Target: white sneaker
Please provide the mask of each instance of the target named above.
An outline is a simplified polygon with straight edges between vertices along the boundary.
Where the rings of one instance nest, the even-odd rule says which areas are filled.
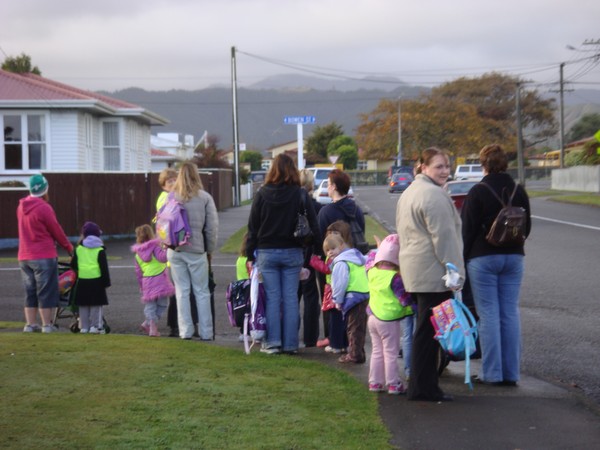
[[[83,334],[87,334],[89,333],[89,329],[85,328],[81,329],[80,328],[80,333]]]
[[[92,326],[89,330],[89,334],[106,334],[104,328],[99,328]]]
[[[42,327],[42,333],[50,333],[55,332],[58,330],[52,325],[45,325],[43,326]]]
[[[32,325],[27,324],[23,329],[23,332],[26,333],[41,332],[42,330],[42,329],[39,325],[35,324],[30,324]]]

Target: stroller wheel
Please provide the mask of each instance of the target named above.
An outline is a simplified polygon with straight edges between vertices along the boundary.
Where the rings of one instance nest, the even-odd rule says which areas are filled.
[[[70,331],[73,333],[79,333],[80,331],[79,327],[77,322],[73,322],[70,327]]]

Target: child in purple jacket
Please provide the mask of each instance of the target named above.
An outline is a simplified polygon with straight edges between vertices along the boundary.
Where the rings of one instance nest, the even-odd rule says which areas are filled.
[[[167,255],[166,248],[162,247],[159,239],[156,239],[151,226],[147,224],[139,226],[135,230],[137,243],[130,248],[135,254],[135,269],[142,296],[141,300],[144,305],[145,320],[141,325],[142,330],[152,337],[159,337],[158,322],[167,307],[169,297],[174,295],[175,289],[169,278],[167,270]]]

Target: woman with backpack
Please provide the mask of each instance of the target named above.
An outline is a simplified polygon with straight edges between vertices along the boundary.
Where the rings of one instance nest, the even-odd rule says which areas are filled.
[[[488,242],[486,235],[503,205],[496,195],[506,203],[514,191],[512,206],[523,207],[526,215],[524,237],[529,235],[531,228],[530,204],[526,191],[520,186],[516,186],[512,178],[506,171],[508,164],[507,156],[500,145],[492,144],[481,148],[480,159],[484,172],[484,176],[481,182],[469,191],[462,209],[462,233],[464,244],[464,256],[477,313],[479,317],[479,332],[482,355],[482,368],[478,380],[486,384],[516,386],[520,373],[520,354],[521,340],[519,305],[519,294],[523,276],[524,254],[524,246],[522,242],[506,247],[499,247]]]
[[[194,331],[190,302],[190,291],[194,292],[198,314],[198,330],[201,340],[213,340],[213,324],[211,308],[211,295],[209,287],[209,263],[211,254],[216,248],[217,243],[218,221],[217,210],[212,196],[204,190],[196,164],[186,160],[181,167],[173,191],[176,200],[182,203],[187,213],[191,235],[187,243],[174,249],[168,248],[167,257],[171,267],[171,275],[176,288],[177,312],[180,337],[186,340],[192,339]]]

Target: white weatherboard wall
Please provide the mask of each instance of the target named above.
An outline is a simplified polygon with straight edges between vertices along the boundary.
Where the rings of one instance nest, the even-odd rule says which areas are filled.
[[[600,193],[600,165],[594,166],[578,166],[562,169],[556,169],[552,170],[551,181],[551,189],[559,190]]]

